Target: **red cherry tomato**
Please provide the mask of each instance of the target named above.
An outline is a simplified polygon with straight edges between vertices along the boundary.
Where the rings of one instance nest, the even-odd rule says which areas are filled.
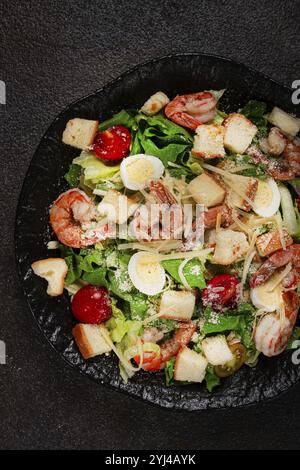
[[[120,160],[128,155],[131,141],[131,135],[129,129],[124,126],[120,125],[115,125],[102,132],[97,132],[94,141],[93,145],[93,149],[96,155],[99,159],[112,161],[116,160]]]
[[[143,354],[143,358],[142,369],[148,371],[155,371],[160,369],[161,365],[161,356],[156,354],[154,351],[150,351],[152,352],[144,352]],[[140,363],[140,357],[141,356],[137,355],[134,357],[134,361],[139,365]]]
[[[235,308],[237,304],[238,298],[238,291],[237,287],[240,281],[235,277],[231,275],[227,274],[222,274],[216,276],[207,283],[207,287],[202,291],[202,301],[204,306],[209,306],[216,310],[221,310],[224,308]]]
[[[73,297],[71,306],[73,314],[77,320],[83,323],[92,324],[98,324],[107,320],[112,315],[111,301],[108,295],[107,289],[104,287],[88,285],[79,290]]]

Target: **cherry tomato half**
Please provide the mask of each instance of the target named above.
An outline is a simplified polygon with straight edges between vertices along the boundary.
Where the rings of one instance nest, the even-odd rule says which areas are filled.
[[[106,288],[98,286],[87,285],[79,290],[73,297],[71,306],[74,317],[80,322],[90,324],[98,324],[107,320],[112,315],[111,301]]]
[[[239,370],[244,363],[246,359],[246,350],[244,346],[240,343],[234,343],[236,344],[229,345],[229,347],[233,355],[233,359],[229,362],[223,365],[215,366],[214,370],[215,370],[216,375],[221,378],[223,377],[227,377],[231,375],[238,370]]]
[[[221,310],[224,308],[235,308],[237,304],[238,296],[238,291],[237,287],[240,281],[234,276],[227,274],[220,274],[208,281],[207,286],[202,292],[202,301],[204,306],[209,306],[216,310]]]
[[[144,352],[143,354],[143,358],[142,369],[148,371],[155,371],[160,369],[161,365],[161,356],[156,354],[154,351],[150,351],[152,352]],[[134,361],[139,365],[140,363],[140,357],[141,356],[137,355],[134,357]]]
[[[131,140],[131,135],[129,129],[124,126],[120,125],[115,125],[102,132],[97,132],[94,141],[93,145],[93,149],[96,155],[100,159],[110,161],[116,161],[128,156]]]

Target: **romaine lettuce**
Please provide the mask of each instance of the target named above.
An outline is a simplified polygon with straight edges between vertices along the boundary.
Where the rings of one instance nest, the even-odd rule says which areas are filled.
[[[214,388],[220,384],[220,378],[215,374],[213,366],[210,364],[208,364],[206,371],[205,377],[206,387],[209,392],[212,392]]]
[[[107,165],[99,159],[92,153],[82,151],[80,155],[73,160],[73,164],[78,165],[84,169],[84,183],[88,186],[94,185],[96,186],[100,181],[113,176],[120,170],[120,164]]]
[[[186,280],[190,287],[197,287],[201,289],[205,288],[206,284],[203,273],[204,269],[202,264],[196,257],[187,262],[183,269],[183,274]],[[165,269],[173,278],[177,283],[181,284],[181,280],[178,272],[179,268],[183,261],[179,259],[171,260],[162,261],[161,263]]]
[[[79,185],[79,183],[82,169],[80,165],[74,164],[72,163],[69,168],[68,172],[64,175],[64,177],[68,183],[71,188],[80,186]]]
[[[136,127],[136,121],[134,116],[136,113],[136,111],[130,112],[129,110],[125,110],[123,109],[118,113],[113,115],[113,117],[107,120],[106,120],[99,124],[98,129],[99,131],[103,131],[110,127],[114,126],[115,125],[123,125],[129,128],[133,128]]]

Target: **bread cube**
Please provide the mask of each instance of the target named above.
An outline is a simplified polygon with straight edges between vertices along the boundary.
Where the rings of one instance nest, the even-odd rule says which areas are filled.
[[[105,340],[102,334],[103,330],[108,333],[106,329],[103,325],[89,324],[77,324],[73,329],[72,333],[76,343],[84,359],[88,359],[111,351],[111,347]]]
[[[230,203],[230,206],[234,206],[239,208],[245,211],[249,212],[252,208],[251,204],[246,200],[254,201],[258,186],[258,180],[255,178],[247,177],[243,176],[239,176],[237,179],[241,193],[246,195],[247,199],[243,197],[239,194],[233,189],[229,190],[228,199]]]
[[[189,184],[187,188],[189,192],[197,203],[202,204],[208,208],[219,204],[223,202],[225,195],[225,191],[223,187],[211,176],[207,173],[202,173],[202,174],[193,179]]]
[[[292,136],[296,136],[300,129],[300,119],[292,116],[281,109],[277,107],[274,107],[270,114],[267,116],[268,121],[274,125],[279,128],[284,132]]]
[[[87,150],[93,142],[99,125],[99,121],[95,120],[90,120],[78,118],[73,119],[69,120],[63,133],[62,141],[66,144],[82,150]]]
[[[64,259],[60,258],[50,258],[42,260],[35,261],[31,266],[35,274],[47,280],[48,284],[47,290],[47,294],[51,296],[58,296],[62,294],[64,289],[64,280],[67,274],[68,270],[67,264]]]
[[[233,360],[233,355],[227,343],[226,339],[224,335],[219,335],[215,336],[208,337],[203,340],[201,344],[203,352],[209,364],[214,365],[214,366],[219,365],[223,365],[229,361]]]
[[[256,239],[256,244],[259,255],[263,257],[268,256],[278,250],[282,248],[280,234],[279,230],[274,230],[261,235]],[[289,246],[294,243],[292,238],[286,229],[282,230],[286,246]]]
[[[167,105],[170,101],[167,95],[160,91],[152,95],[144,104],[141,109],[141,111],[145,114],[149,116],[151,116],[157,113]]]
[[[223,265],[229,265],[233,263],[239,259],[246,254],[249,248],[249,244],[245,234],[240,232],[228,229],[224,230],[219,230],[216,235],[216,244],[214,254],[212,260],[213,263]]]
[[[108,220],[121,224],[125,223],[130,216],[134,213],[138,206],[137,200],[133,196],[132,198],[122,194],[116,190],[109,190],[102,200],[98,206],[98,212],[102,215],[107,216]]]
[[[225,120],[223,124],[225,128],[224,143],[225,148],[234,153],[243,154],[247,149],[250,145],[258,129],[253,123],[244,116],[240,114],[236,113],[231,113]]]
[[[174,320],[187,321],[191,319],[194,311],[195,305],[195,296],[192,292],[188,291],[182,291],[168,290],[163,293],[160,304],[159,309],[159,313],[161,318],[174,319]]]
[[[207,159],[217,158],[225,156],[224,141],[224,135],[225,131],[223,126],[218,124],[205,124],[197,127],[192,150],[192,154],[197,157],[201,157]]]
[[[174,379],[178,381],[184,381],[201,383],[204,379],[208,362],[204,356],[184,346],[177,355],[176,360],[174,367]]]

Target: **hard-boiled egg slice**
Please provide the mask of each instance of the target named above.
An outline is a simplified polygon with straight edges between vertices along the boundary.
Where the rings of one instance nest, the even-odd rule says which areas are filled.
[[[275,311],[279,309],[282,303],[282,286],[281,282],[277,284],[281,271],[273,275],[269,280],[261,285],[250,290],[250,297],[253,304],[257,309],[262,309],[266,312],[271,312]]]
[[[257,191],[253,203],[253,211],[258,215],[262,217],[270,217],[274,215],[278,211],[280,204],[280,193],[277,185],[275,181],[271,178],[267,180],[258,180],[258,186]]]
[[[141,292],[147,295],[155,295],[162,291],[164,287],[166,278],[165,271],[161,265],[156,254],[143,252],[138,252],[133,255],[130,260],[128,266],[128,272],[131,280],[134,286]]]
[[[160,178],[163,174],[164,170],[164,166],[161,160],[154,156],[142,154],[135,155],[124,158],[120,166],[120,175],[123,183],[125,187],[131,190],[140,190],[145,188],[152,179],[156,179]]]

